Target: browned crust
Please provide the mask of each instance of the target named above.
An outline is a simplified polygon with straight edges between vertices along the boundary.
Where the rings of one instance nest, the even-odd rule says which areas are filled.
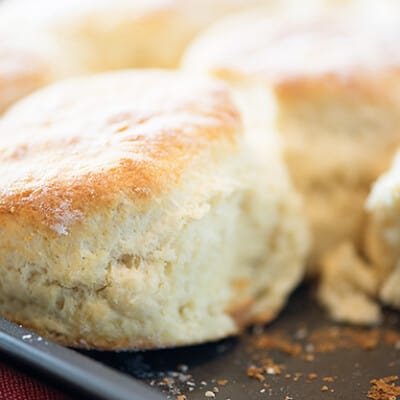
[[[63,207],[84,214],[103,206],[109,206],[117,199],[126,198],[145,201],[168,191],[178,183],[183,173],[193,163],[193,159],[205,152],[213,152],[216,147],[234,149],[240,124],[239,117],[226,89],[222,86],[209,80],[193,80],[176,72],[146,71],[124,71],[58,84],[35,95],[19,105],[5,117],[0,128],[0,135],[5,139],[0,147],[0,170],[6,178],[0,181],[0,219],[9,216],[44,223],[49,226],[55,223]],[[147,105],[144,110],[137,98],[142,96]],[[110,96],[114,97],[118,107],[110,100]]]
[[[155,343],[152,341],[140,340],[129,337],[117,340],[110,340],[100,337],[93,339],[84,336],[72,337],[49,331],[28,321],[20,320],[15,318],[11,315],[4,315],[8,320],[21,325],[48,339],[63,345],[76,348],[90,350],[118,351],[141,350],[148,350],[177,347],[188,345],[195,345],[218,340],[223,338],[240,334],[248,327],[255,324],[265,324],[270,322],[276,318],[279,310],[272,310],[263,312],[256,315],[251,314],[250,302],[244,306],[242,304],[235,309],[231,309],[230,313],[236,323],[236,330],[228,335],[215,335],[214,337],[203,340],[192,341],[185,343],[169,342]]]
[[[308,77],[306,76],[277,81],[274,84],[274,89],[278,98],[285,99],[296,98],[301,99],[306,93],[309,98],[319,98],[336,96],[340,96],[348,101],[353,100],[357,105],[362,99],[362,102],[372,104],[377,103],[392,106],[396,105],[397,101],[395,88],[397,88],[400,76],[400,65],[392,68],[368,73],[361,70],[354,74],[343,79],[339,74],[330,73],[319,76]]]

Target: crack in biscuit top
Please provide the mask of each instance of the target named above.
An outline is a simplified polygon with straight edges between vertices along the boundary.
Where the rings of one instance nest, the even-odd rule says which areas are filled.
[[[325,76],[334,76],[345,81],[359,73],[372,73],[393,67],[398,68],[400,64],[400,48],[398,44],[400,37],[400,26],[397,18],[388,16],[354,15],[343,13],[296,18],[286,15],[273,16],[257,12],[250,12],[237,16],[231,17],[217,24],[195,42],[185,56],[185,66],[192,68],[206,69],[218,76],[226,79],[261,78],[270,83],[279,83],[304,79],[318,79]]]
[[[40,220],[60,233],[66,233],[66,225],[82,217],[86,211],[108,203],[120,195],[126,196],[138,202],[167,192],[176,184],[195,157],[219,147],[223,149],[235,149],[240,125],[239,116],[224,85],[210,80],[185,76],[175,72],[149,71],[122,71],[86,78],[72,79],[47,88],[16,105],[0,123],[0,133],[2,140],[0,147],[0,215],[10,214],[23,216],[35,220]]]

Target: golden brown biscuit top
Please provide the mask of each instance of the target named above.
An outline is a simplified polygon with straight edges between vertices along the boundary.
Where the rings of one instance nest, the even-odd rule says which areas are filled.
[[[43,219],[46,224],[53,227],[69,221],[84,213],[86,209],[104,205],[117,197],[126,197],[139,200],[162,194],[175,185],[196,156],[219,149],[223,158],[223,149],[234,149],[240,125],[239,117],[224,86],[211,80],[184,76],[174,72],[152,71],[122,71],[86,78],[72,79],[49,87],[19,103],[9,111],[0,124],[0,214],[22,214],[37,219]]]
[[[270,82],[279,82],[302,79],[310,79],[331,75],[343,80],[358,73],[372,73],[383,68],[398,67],[400,63],[400,48],[398,44],[400,39],[400,14],[389,16],[354,15],[347,13],[302,17],[279,15],[272,16],[258,11],[231,17],[217,24],[196,41],[187,52],[184,63],[187,68],[208,70],[225,79],[233,79],[243,77],[261,77]]]

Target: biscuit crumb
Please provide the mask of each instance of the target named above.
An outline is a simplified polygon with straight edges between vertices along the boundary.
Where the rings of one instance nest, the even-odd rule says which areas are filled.
[[[302,353],[302,348],[300,344],[291,341],[285,338],[280,335],[269,335],[263,334],[256,338],[255,347],[259,349],[276,349],[280,351],[285,354],[293,356],[298,356]]]
[[[225,386],[228,382],[228,380],[224,379],[220,380],[217,380],[217,383],[221,386]]]
[[[254,378],[261,382],[262,382],[266,379],[265,378],[262,373],[263,371],[263,369],[262,368],[258,368],[255,366],[250,366],[247,370],[247,376],[251,378]]]
[[[372,379],[370,382],[372,385],[367,395],[369,399],[376,400],[396,400],[398,395],[400,397],[400,386],[395,385],[395,381],[399,380],[399,376],[390,376],[377,379]]]
[[[301,372],[296,372],[294,375],[295,378],[299,378],[303,376],[303,373]]]
[[[328,391],[329,390],[328,386],[324,385],[321,387],[321,391],[324,392]]]

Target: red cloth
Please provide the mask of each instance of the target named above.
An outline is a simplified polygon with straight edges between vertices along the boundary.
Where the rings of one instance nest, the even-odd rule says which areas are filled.
[[[35,379],[31,378],[24,374],[7,365],[0,363],[0,400],[69,400],[66,396],[54,389],[41,383]]]

